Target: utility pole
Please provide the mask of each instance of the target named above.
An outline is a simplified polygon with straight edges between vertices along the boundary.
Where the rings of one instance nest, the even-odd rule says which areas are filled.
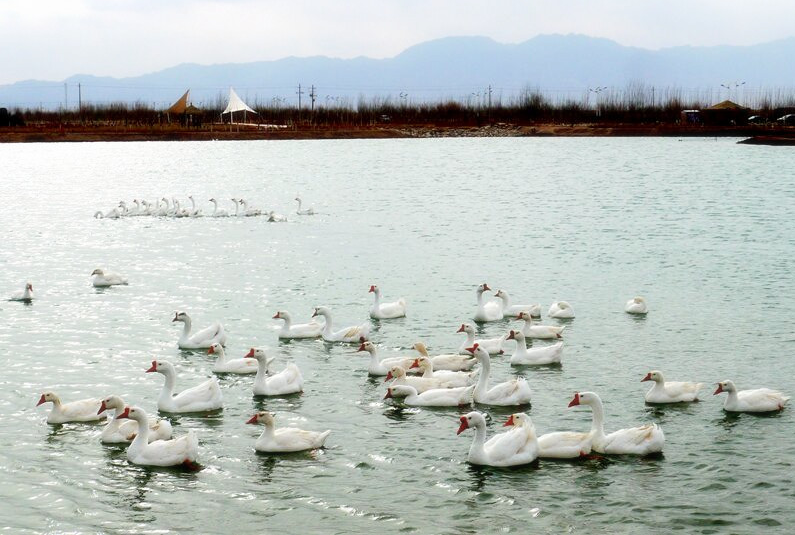
[[[65,113],[68,109],[68,100],[67,83],[64,83],[64,111]]]
[[[490,117],[492,101],[492,88],[491,84],[489,84],[488,89],[488,119],[490,122]]]
[[[301,109],[302,105],[302,98],[303,92],[301,88],[301,84],[299,82],[298,87],[298,92],[297,90],[298,98],[298,106],[299,110]]]
[[[314,109],[314,106],[316,98],[315,86],[313,85],[312,84],[311,89],[309,95],[311,99],[311,110],[313,113]]]
[[[78,109],[80,117],[82,118],[82,100],[81,83],[78,83]]]

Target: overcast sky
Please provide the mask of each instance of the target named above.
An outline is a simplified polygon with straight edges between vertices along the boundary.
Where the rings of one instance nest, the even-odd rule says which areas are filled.
[[[0,0],[0,85],[26,79],[59,80],[77,73],[120,77],[144,74],[186,62],[206,64],[278,59],[289,55],[302,56],[320,55],[348,58],[362,55],[375,58],[391,57],[414,44],[444,36],[483,35],[504,43],[518,43],[543,33],[577,33],[612,39],[622,44],[654,49],[681,45],[756,44],[795,35],[795,0],[559,0]]]

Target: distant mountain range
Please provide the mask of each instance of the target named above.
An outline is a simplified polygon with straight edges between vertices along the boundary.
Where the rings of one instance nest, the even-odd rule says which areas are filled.
[[[610,40],[579,35],[542,35],[517,44],[503,44],[486,37],[450,37],[418,44],[389,59],[308,57],[290,57],[273,61],[208,65],[183,64],[150,74],[124,78],[77,75],[61,81],[31,80],[0,86],[0,107],[46,108],[77,107],[79,83],[82,103],[137,102],[164,108],[178,99],[186,89],[191,89],[191,100],[199,107],[225,99],[230,85],[250,104],[297,106],[300,82],[302,106],[309,107],[313,85],[316,105],[389,98],[395,103],[450,100],[486,101],[490,85],[492,98],[505,101],[529,88],[539,90],[551,98],[581,100],[598,87],[617,92],[631,86],[654,87],[661,99],[673,88],[685,95],[715,100],[753,101],[760,93],[780,90],[791,91],[795,84],[795,37],[752,46],[677,47],[655,50],[623,46]]]

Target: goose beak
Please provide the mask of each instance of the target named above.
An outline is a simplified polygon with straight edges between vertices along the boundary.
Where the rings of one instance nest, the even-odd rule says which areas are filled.
[[[484,291],[492,291],[490,287],[485,283],[484,284]]]
[[[173,320],[171,321],[174,322],[178,321],[178,314],[175,314],[175,316]]]
[[[415,359],[410,367],[410,369],[417,368],[419,367],[419,360],[417,359]]]
[[[515,332],[512,330],[511,330],[508,335],[507,339],[515,339]]]
[[[125,407],[124,411],[119,415],[117,417],[118,419],[125,418],[129,418],[129,412],[130,408],[129,407]]]
[[[515,425],[514,422],[514,415],[512,414],[509,418],[503,425],[503,427],[507,427]]]
[[[38,406],[46,402],[45,396],[42,394],[36,406]]]
[[[465,328],[463,324],[462,324],[456,332],[456,333],[460,333],[465,331]]]
[[[103,400],[97,413],[98,414],[100,414],[106,410],[107,410],[106,404],[104,400]]]
[[[215,353],[214,346],[210,346],[210,348],[208,350],[208,354],[213,354]]]
[[[386,375],[384,383],[385,382],[386,382],[393,379],[394,378],[390,370]]]
[[[456,434],[458,435],[462,433],[465,430],[469,428],[469,425],[467,420],[465,416],[462,416],[460,419],[461,423],[459,428]]]
[[[157,363],[156,361],[152,361],[152,364],[150,368],[146,370],[146,373],[155,372],[157,371]]]
[[[365,351],[366,350],[365,346],[366,345],[362,342],[358,349],[357,348],[357,352]]]
[[[465,350],[473,354],[474,354],[475,350],[477,347],[477,345],[475,345],[475,346],[467,348],[465,348]]]
[[[369,289],[368,293],[374,293],[375,291],[375,286],[373,285],[371,285]]]
[[[388,389],[386,394],[385,395],[383,399],[388,399],[393,398],[391,389],[392,388]]]
[[[640,382],[649,381],[651,380],[651,375],[652,374],[648,373],[647,374],[644,378],[640,380]]]
[[[256,424],[258,421],[258,416],[259,415],[255,414],[245,423],[250,424]]]
[[[247,358],[254,358],[255,350],[254,348],[250,348],[249,352],[244,356]]]
[[[313,313],[311,317],[316,317],[318,314],[318,312],[316,308],[314,311],[313,309]]]
[[[578,405],[580,405],[580,398],[579,393],[575,393],[574,397],[570,402],[568,405],[569,408]]]
[[[278,312],[271,318],[274,319],[280,319],[280,313]]]
[[[717,388],[713,394],[714,395],[716,395],[723,392],[723,389],[721,384],[718,384]]]

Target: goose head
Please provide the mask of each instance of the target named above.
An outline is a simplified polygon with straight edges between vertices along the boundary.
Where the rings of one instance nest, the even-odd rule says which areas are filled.
[[[93,271],[91,274],[92,276],[97,275],[101,277],[104,276],[104,272],[102,269],[98,268],[94,270]]]
[[[266,367],[275,360],[275,357],[268,357],[263,349],[259,348],[253,348],[253,346],[245,356],[245,358],[254,358],[260,361],[264,361],[266,366]]]
[[[725,392],[731,393],[736,391],[736,387],[732,380],[725,380],[718,383],[715,391],[713,395],[716,395],[720,393]]]
[[[106,410],[111,409],[116,409],[119,413],[125,406],[123,400],[119,396],[111,395],[102,400],[100,407],[97,414],[100,414]]]
[[[33,290],[32,284],[30,282],[26,282],[26,290],[32,292]]]
[[[414,387],[406,385],[397,385],[395,386],[391,386],[387,389],[387,393],[385,394],[384,399],[399,397],[405,397],[411,395],[416,395],[417,391]]]
[[[532,322],[532,317],[528,311],[520,311],[515,319],[520,320],[524,320],[528,322]]]
[[[424,356],[428,356],[428,352],[426,347],[424,343],[422,342],[417,342],[413,345],[413,349],[420,353],[420,354]]]
[[[55,403],[57,405],[60,401],[58,395],[51,391],[47,391],[42,394],[36,406],[49,402]]]
[[[507,293],[502,290],[503,289],[499,289],[494,293],[495,297],[502,298],[507,298]]]
[[[472,411],[464,415],[459,418],[460,424],[459,428],[456,434],[459,435],[465,430],[470,428],[474,426],[485,425],[485,418],[481,413],[476,411]]]
[[[518,331],[510,330],[508,335],[507,338],[509,340],[514,340],[523,341],[525,338],[524,334],[520,331]]]
[[[277,311],[272,318],[273,319],[277,319],[290,320],[291,318],[290,314],[286,311]]]
[[[474,329],[472,325],[468,323],[463,323],[456,332],[459,333],[464,332],[469,335],[470,334],[474,334]]]
[[[187,313],[183,312],[175,312],[175,316],[172,320],[172,322],[183,322],[189,321],[190,318]]]
[[[313,308],[313,312],[312,317],[315,317],[319,315],[327,316],[330,315],[330,311],[325,307],[321,306]]]
[[[416,358],[410,367],[410,369],[419,368],[424,371],[433,366],[429,358],[423,357],[419,357],[421,358]]]
[[[119,419],[123,419],[127,418],[135,420],[139,422],[139,424],[147,420],[147,416],[144,410],[138,407],[134,407],[126,406],[122,412],[118,416]]]
[[[503,425],[503,427],[512,427],[510,426],[519,427],[526,426],[530,427],[534,427],[530,416],[525,413],[515,413],[510,415],[506,422]]]
[[[147,369],[145,373],[152,373],[171,374],[175,374],[175,368],[170,362],[164,361],[153,360],[151,366]]]
[[[252,416],[246,423],[251,424],[263,423],[267,426],[273,426],[275,423],[275,419],[273,414],[267,411],[259,411]]]
[[[222,345],[218,343],[213,343],[208,349],[208,354],[216,354],[216,353],[220,354],[224,353]]]
[[[372,355],[376,350],[376,346],[370,341],[364,341],[363,337],[360,338],[361,343],[356,352],[367,351]]]
[[[368,293],[374,293],[379,294],[380,292],[380,290],[377,285],[371,285],[368,291]]]
[[[488,283],[481,283],[477,288],[477,294],[479,295],[486,291],[491,291],[491,288],[486,284]]]
[[[661,383],[664,382],[664,378],[662,372],[654,370],[647,373],[645,377],[640,382],[649,381],[653,381],[657,383]]]
[[[487,357],[488,357],[488,352],[481,347],[476,343],[471,347],[465,349],[477,358],[481,359]]]
[[[593,392],[589,392],[575,392],[574,396],[568,405],[568,407],[571,407],[579,405],[587,405],[600,404],[601,400],[597,394]]]
[[[398,366],[395,366],[389,369],[384,382],[405,377],[406,373],[402,367]]]
[[[645,299],[642,297],[637,296],[633,298],[633,300],[636,304],[640,304],[645,303]]]

